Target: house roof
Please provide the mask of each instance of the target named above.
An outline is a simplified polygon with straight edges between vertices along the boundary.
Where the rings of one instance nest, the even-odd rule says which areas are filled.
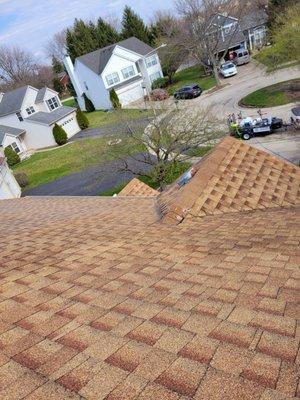
[[[1,147],[4,138],[6,134],[17,137],[26,132],[24,129],[20,129],[8,126],[2,125],[0,125],[0,145]]]
[[[143,182],[136,178],[134,178],[120,191],[119,196],[125,196],[146,197],[156,197],[159,193],[158,191],[152,188]]]
[[[260,10],[255,10],[250,13],[246,15],[242,18],[240,23],[242,30],[246,30],[264,25],[266,24],[268,20],[268,16],[265,10],[259,9]]]
[[[47,90],[47,87],[44,87],[40,89],[39,88],[35,102],[36,103],[38,103],[43,101]]]
[[[133,52],[143,56],[147,54],[153,50],[153,48],[138,39],[134,37],[129,38],[114,44],[83,55],[77,58],[77,59],[89,68],[98,75],[102,73],[110,58],[116,46],[122,47]]]
[[[215,25],[219,27],[223,27],[227,25],[231,24],[237,21],[238,20],[234,17],[228,15],[227,17],[226,15],[219,13],[217,13],[213,15],[212,16],[209,23]]]
[[[0,337],[1,351],[0,376],[2,383],[1,398],[34,400],[48,398],[57,400],[74,399],[205,400],[292,400],[299,396],[299,335],[297,329],[299,291],[300,225],[300,206],[294,205],[208,215],[198,218],[191,218],[176,226],[161,223],[156,197],[30,197],[0,201],[0,212],[3,217],[0,259],[1,266]],[[256,169],[256,158],[246,164],[249,170]]]
[[[36,122],[47,125],[50,125],[58,121],[63,118],[72,113],[76,110],[75,108],[66,106],[63,106],[56,109],[49,113],[47,112],[42,112],[40,111],[33,114],[26,118],[25,121],[29,121]]]
[[[2,101],[1,99],[0,106],[0,116],[2,116],[20,111],[25,96],[29,86],[24,86],[19,88],[18,88],[3,94]]]
[[[194,166],[195,174],[186,185],[180,186],[176,183],[160,195],[158,200],[166,221],[180,222],[187,217],[191,218],[226,213],[252,210],[285,206],[300,204],[300,169],[294,165],[286,162],[263,151],[257,149],[231,137],[227,137],[218,144],[213,152]]]

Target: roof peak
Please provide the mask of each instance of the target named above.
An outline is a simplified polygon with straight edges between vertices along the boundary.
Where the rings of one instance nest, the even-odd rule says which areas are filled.
[[[300,168],[296,166],[246,144],[239,140],[227,137],[217,145],[213,151],[192,167],[196,169],[186,184],[180,185],[180,179],[172,185],[158,197],[158,202],[162,212],[164,220],[179,224],[187,217],[201,217],[207,215],[227,213],[293,205],[300,204]]]

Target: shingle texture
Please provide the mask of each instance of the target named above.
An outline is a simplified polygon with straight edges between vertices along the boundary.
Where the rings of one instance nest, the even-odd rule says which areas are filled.
[[[154,197],[156,196],[160,193],[144,183],[138,179],[134,178],[120,191],[119,196],[125,196],[146,197]]]
[[[219,214],[187,219],[176,227],[161,223],[155,197],[78,198],[66,197],[25,198],[0,201],[1,224],[0,259],[0,398],[4,399],[149,400],[289,400],[299,398],[299,324],[300,206],[295,205]]]
[[[204,159],[195,165],[196,173],[193,177],[185,186],[173,185],[159,196],[159,203],[167,221],[181,222],[186,217],[192,218],[218,214],[286,206],[300,204],[300,169],[296,166],[283,161],[275,157],[235,139],[228,137],[217,145],[214,151]]]
[[[44,124],[46,125],[50,125],[56,122],[70,114],[74,112],[77,109],[70,107],[66,106],[62,106],[49,113],[40,111],[33,114],[29,116],[26,120]]]
[[[2,116],[19,111],[20,111],[22,104],[28,88],[28,86],[24,86],[8,92],[4,94],[2,99],[0,103],[0,116]]]
[[[97,74],[101,74],[110,58],[116,46],[122,47],[128,50],[143,56],[147,54],[153,50],[153,48],[138,39],[134,37],[129,38],[114,44],[83,55],[77,58],[77,59]]]

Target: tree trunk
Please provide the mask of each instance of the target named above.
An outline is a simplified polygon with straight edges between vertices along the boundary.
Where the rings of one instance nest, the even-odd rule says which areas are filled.
[[[213,71],[216,82],[217,87],[220,87],[221,85],[221,81],[219,75],[218,69],[217,68],[215,64],[213,67]]]

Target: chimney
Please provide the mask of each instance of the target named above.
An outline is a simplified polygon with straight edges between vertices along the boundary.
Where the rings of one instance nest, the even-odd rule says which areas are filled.
[[[79,105],[81,110],[85,110],[85,105],[83,97],[83,91],[75,71],[74,66],[71,59],[68,55],[65,55],[63,62],[76,93],[77,97],[77,101]]]

